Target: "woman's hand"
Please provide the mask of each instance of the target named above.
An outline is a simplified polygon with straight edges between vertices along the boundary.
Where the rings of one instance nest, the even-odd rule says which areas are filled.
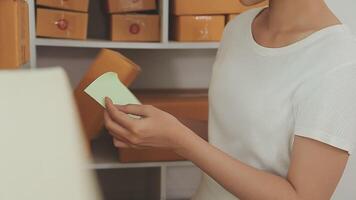
[[[152,106],[146,105],[128,105],[122,106],[118,105],[114,105],[110,99],[106,98],[105,100],[106,104],[106,110],[104,114],[105,125],[109,132],[114,138],[114,146],[122,148],[139,148],[156,147],[170,149],[174,151],[180,149],[181,141],[185,141],[184,137],[189,137],[191,131],[181,123],[173,116]],[[135,118],[127,114],[140,116],[142,118]]]

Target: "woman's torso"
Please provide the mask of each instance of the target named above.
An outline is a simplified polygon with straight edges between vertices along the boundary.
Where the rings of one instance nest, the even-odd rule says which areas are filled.
[[[227,26],[214,66],[209,93],[210,108],[209,125],[209,139],[210,143],[237,159],[256,168],[286,177],[290,161],[290,155],[294,136],[295,114],[294,105],[303,95],[313,91],[313,87],[324,74],[343,64],[352,60],[353,55],[347,50],[355,50],[355,45],[349,43],[351,35],[344,25],[337,25],[329,27],[315,33],[303,40],[286,47],[278,48],[265,48],[259,45],[254,41],[251,31],[251,24],[256,15],[260,12],[260,9],[254,9],[239,16]],[[206,200],[213,199],[236,199],[213,180],[205,175],[194,199]]]

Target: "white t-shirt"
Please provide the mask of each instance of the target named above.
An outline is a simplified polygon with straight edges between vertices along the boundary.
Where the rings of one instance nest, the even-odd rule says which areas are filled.
[[[281,176],[286,177],[289,167],[294,135],[308,137],[344,150],[351,154],[356,141],[356,44],[351,33],[345,25],[335,25],[316,32],[305,39],[288,46],[279,48],[266,48],[256,43],[251,32],[251,25],[255,17],[262,9],[253,9],[235,18],[226,28],[213,70],[209,94],[210,104],[209,139],[212,144],[242,162],[259,169]],[[227,200],[237,199],[205,174],[201,184],[193,200]]]

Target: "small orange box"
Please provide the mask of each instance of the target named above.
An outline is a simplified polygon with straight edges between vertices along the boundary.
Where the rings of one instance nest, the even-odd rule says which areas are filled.
[[[46,7],[62,9],[67,10],[77,11],[84,12],[88,12],[89,2],[89,0],[37,0],[36,3],[36,5],[46,6]]]
[[[180,41],[220,41],[222,36],[225,24],[225,16],[221,15],[216,15],[212,16],[175,16],[173,26],[173,40]]]
[[[137,90],[134,92],[137,97],[142,103],[152,105],[173,115],[179,118],[193,120],[204,121],[208,121],[208,92],[205,90]]]
[[[181,161],[185,160],[184,158],[173,152],[172,151],[164,150],[156,148],[144,149],[145,150],[137,149],[131,149],[121,148],[118,150],[119,158],[119,162],[124,163],[128,163],[149,162],[153,162],[174,161]]]
[[[245,6],[238,0],[173,0],[172,3],[172,13],[175,15],[207,15],[216,14],[237,13],[241,13],[251,8],[260,7],[268,5],[268,1],[265,1],[253,6]]]
[[[232,20],[237,16],[240,14],[229,14],[227,15],[226,16],[226,23],[228,23]]]
[[[88,15],[87,13],[82,13],[65,11],[57,10],[37,8],[37,36],[56,38],[76,39],[85,40],[87,37]]]
[[[143,104],[149,104],[170,113],[176,117],[185,125],[205,140],[208,140],[208,96],[206,91],[198,90],[189,90],[185,91],[177,90],[159,90],[153,91],[150,90],[146,91],[134,91],[135,94]],[[178,161],[185,159],[172,151],[155,148],[140,150],[134,149],[123,149],[121,148],[118,150],[119,154],[119,161],[124,163],[139,162],[148,162],[171,161]]]
[[[124,15],[112,15],[111,28],[111,39],[114,41],[132,41],[155,42],[160,41],[160,15],[152,15],[132,14],[130,15],[126,14]]]
[[[123,13],[132,12],[143,11],[156,10],[157,8],[156,0],[107,0],[108,8],[108,12],[111,13]]]
[[[28,6],[26,1],[20,0],[0,0],[0,48],[0,69],[14,69],[18,68],[29,61],[29,23]]]
[[[85,88],[91,84],[95,80],[103,74],[107,72],[114,72],[118,74],[119,78],[123,83],[124,85],[128,86],[134,81],[136,77],[141,71],[140,67],[119,53],[111,50],[102,49],[95,60],[82,79],[82,80],[76,88],[74,92],[75,97],[79,110],[85,132],[88,138],[91,139],[95,138],[100,132],[103,127],[103,123],[104,121],[103,117],[104,109],[97,102],[84,92]]]

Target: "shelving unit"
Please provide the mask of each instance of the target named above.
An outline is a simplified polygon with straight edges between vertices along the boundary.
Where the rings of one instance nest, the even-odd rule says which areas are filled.
[[[194,166],[192,162],[187,161],[167,162],[156,162],[134,163],[122,163],[118,162],[118,155],[116,149],[113,147],[111,139],[105,131],[101,132],[101,136],[92,143],[92,152],[94,153],[93,158],[93,162],[90,166],[90,168],[98,170],[103,169],[110,169],[131,168],[154,167],[160,167],[181,166]]]
[[[98,49],[102,48],[119,49],[128,49],[147,50],[147,51],[160,49],[169,50],[217,49],[220,44],[217,42],[201,42],[197,43],[189,42],[181,43],[179,42],[169,41],[169,0],[159,0],[159,10],[161,17],[161,42],[153,43],[152,42],[148,43],[142,42],[138,43],[134,42],[114,42],[109,40],[103,39],[74,40],[59,39],[37,38],[35,29],[35,8],[36,10],[35,0],[28,0],[30,12],[29,11],[30,27],[30,48],[31,52],[30,57],[30,64],[27,66],[31,68],[36,68],[38,56],[37,52],[38,48],[56,47],[75,48],[87,48]],[[193,163],[187,161],[171,162],[138,163],[119,163],[117,157],[117,153],[109,139],[104,137],[94,142],[92,148],[94,156],[93,157],[93,163],[89,166],[90,168],[98,171],[105,170],[113,170],[146,168],[159,169],[160,173],[160,178],[159,195],[161,200],[167,199],[166,187],[167,177],[167,169],[179,167],[194,167]]]
[[[104,40],[91,40],[81,41],[71,40],[55,39],[51,39],[37,38],[35,41],[36,46],[47,46],[66,47],[89,48],[101,48],[124,49],[180,49],[215,49],[219,47],[219,43],[211,42],[202,42],[198,43],[188,42],[172,42],[174,41],[157,43],[134,42],[136,43],[130,42],[115,42]]]
[[[35,68],[36,64],[36,48],[41,46],[56,47],[65,47],[88,48],[100,48],[123,49],[144,49],[148,50],[153,49],[217,49],[220,44],[217,42],[179,42],[169,41],[169,0],[159,0],[159,10],[161,17],[161,42],[114,42],[109,40],[99,39],[78,40],[56,39],[40,38],[36,38],[35,27],[35,18],[36,20],[35,11],[35,5],[34,0],[28,0],[29,4],[30,12],[30,30],[31,50],[31,54],[30,65]]]
[[[107,170],[120,169],[155,168],[160,170],[160,199],[162,200],[166,199],[166,192],[167,170],[171,167],[194,167],[193,163],[189,161],[162,162],[155,162],[133,163],[122,163],[118,162],[118,156],[117,151],[112,145],[111,139],[105,131],[103,131],[100,137],[93,142],[91,147],[93,154],[93,163],[88,167],[94,170]]]

